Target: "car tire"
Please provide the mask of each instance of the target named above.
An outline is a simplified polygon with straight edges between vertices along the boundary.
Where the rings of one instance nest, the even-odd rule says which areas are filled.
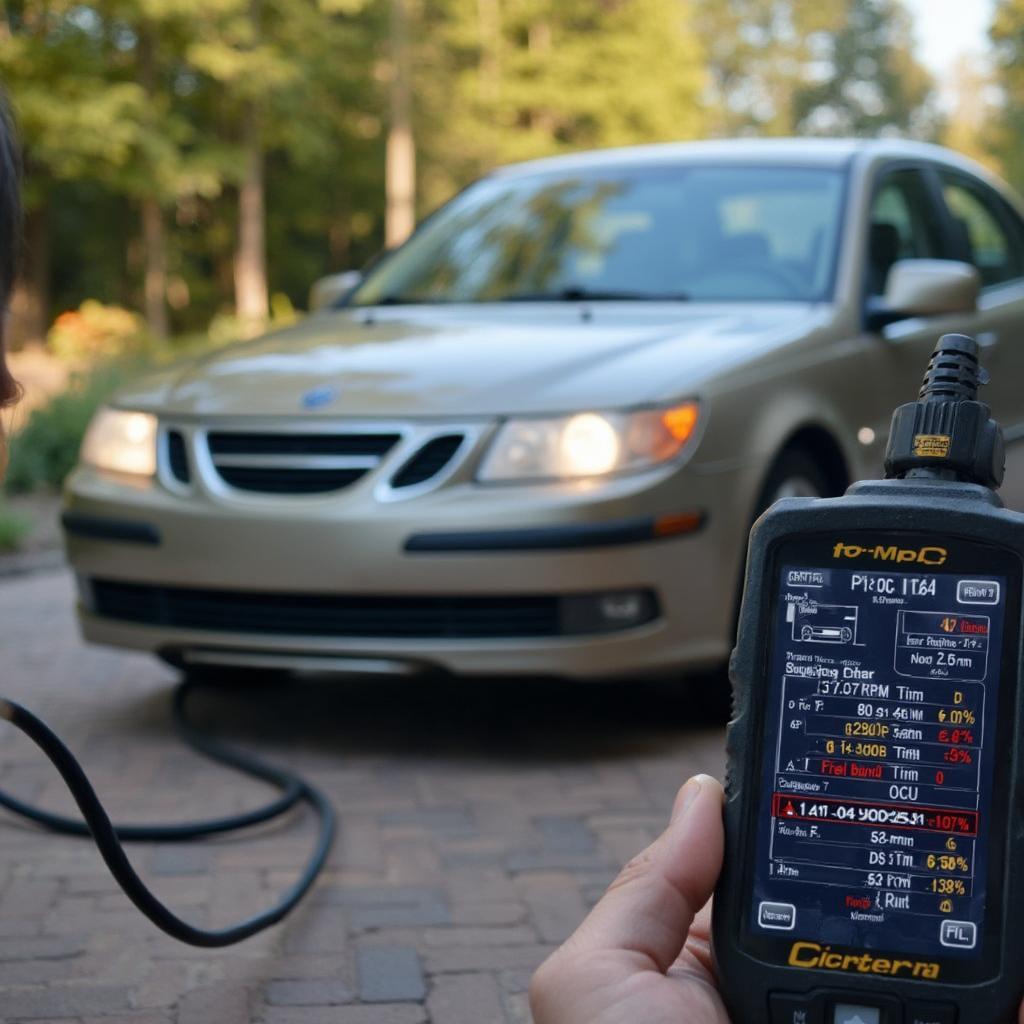
[[[755,519],[779,499],[786,497],[821,497],[829,495],[831,491],[828,478],[815,458],[801,448],[792,448],[783,451],[776,461],[766,479],[754,512]]]
[[[774,463],[766,478],[751,517],[751,524],[776,501],[785,497],[827,497],[832,491],[827,476],[816,459],[803,448],[793,447],[783,450]],[[745,576],[746,556],[743,557],[736,586],[732,617],[732,631],[734,638],[738,625]]]

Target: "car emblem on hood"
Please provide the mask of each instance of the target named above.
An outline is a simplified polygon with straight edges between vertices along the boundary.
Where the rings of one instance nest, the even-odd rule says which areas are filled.
[[[320,407],[330,403],[338,396],[338,392],[337,388],[328,385],[313,388],[305,392],[302,397],[302,404],[305,409],[312,409]]]

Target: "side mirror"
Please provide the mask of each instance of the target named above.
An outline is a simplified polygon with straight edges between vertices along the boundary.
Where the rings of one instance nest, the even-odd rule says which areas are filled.
[[[895,262],[889,272],[884,296],[869,312],[869,326],[879,329],[900,319],[975,312],[981,287],[981,278],[976,268],[970,264],[951,260],[917,259],[905,259]]]
[[[312,312],[332,306],[357,287],[363,280],[362,272],[353,270],[331,275],[319,279],[311,286],[309,301],[309,308]]]

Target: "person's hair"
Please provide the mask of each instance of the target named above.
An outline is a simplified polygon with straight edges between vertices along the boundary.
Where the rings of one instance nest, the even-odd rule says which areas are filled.
[[[5,97],[0,92],[0,409],[16,400],[20,394],[20,387],[11,375],[5,359],[3,323],[16,275],[21,231],[20,177],[21,173],[20,156],[10,109]]]

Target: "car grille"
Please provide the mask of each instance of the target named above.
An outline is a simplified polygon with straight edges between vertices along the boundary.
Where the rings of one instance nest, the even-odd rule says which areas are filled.
[[[181,483],[189,483],[191,477],[185,439],[181,432],[177,430],[170,430],[167,435],[167,447],[169,468],[174,477]]]
[[[398,471],[392,479],[391,486],[397,488],[414,486],[432,479],[449,463],[465,439],[462,434],[452,434],[434,438],[421,447]]]
[[[555,636],[563,633],[563,600],[557,596],[468,597],[430,596],[342,596],[329,594],[265,593],[146,585],[94,579],[91,583],[93,609],[99,616],[149,625],[243,633],[334,637],[401,638],[490,638]]]
[[[215,431],[208,434],[207,441],[212,462],[221,479],[232,487],[247,491],[277,494],[313,494],[340,490],[352,484],[376,467],[399,440],[398,433],[342,433],[336,434],[268,433]]]

